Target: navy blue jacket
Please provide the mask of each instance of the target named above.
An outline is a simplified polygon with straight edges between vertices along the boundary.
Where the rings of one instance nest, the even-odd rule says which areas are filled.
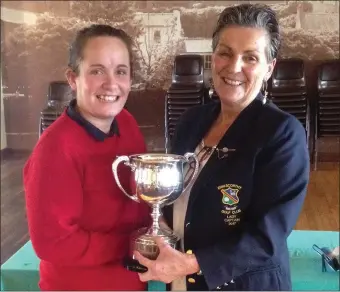
[[[192,251],[197,257],[202,273],[187,276],[187,290],[292,290],[291,285],[288,250],[286,240],[295,225],[305,198],[309,177],[309,155],[305,131],[301,123],[293,116],[280,110],[271,101],[263,105],[261,96],[258,96],[248,107],[243,110],[228,130],[220,142],[218,148],[228,147],[236,150],[221,160],[214,151],[192,188],[185,219],[184,243],[186,252]],[[194,107],[183,114],[172,141],[172,148],[171,152],[182,155],[187,152],[192,152],[207,132],[220,112],[220,101]],[[164,217],[172,228],[172,205],[164,208]]]

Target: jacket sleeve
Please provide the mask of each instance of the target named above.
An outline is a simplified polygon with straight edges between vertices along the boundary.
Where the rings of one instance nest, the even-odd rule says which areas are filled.
[[[272,262],[275,257],[280,255],[280,251],[285,247],[286,240],[295,225],[303,204],[307,190],[309,178],[309,155],[306,140],[306,134],[301,124],[295,118],[288,118],[282,125],[268,144],[258,155],[254,173],[254,185],[252,202],[246,212],[246,223],[238,236],[216,244],[207,248],[194,250],[201,270],[210,289],[214,289],[247,272]]]
[[[24,184],[28,224],[33,247],[38,257],[43,260],[60,265],[77,266],[92,266],[104,264],[118,260],[125,254],[128,234],[118,234],[113,231],[105,233],[86,230],[79,225],[79,219],[82,212],[83,196],[81,167],[74,162],[71,157],[64,153],[61,147],[49,147],[39,144],[24,167]]]

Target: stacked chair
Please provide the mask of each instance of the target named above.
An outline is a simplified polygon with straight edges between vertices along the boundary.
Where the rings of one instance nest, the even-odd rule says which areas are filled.
[[[305,129],[308,146],[310,150],[311,159],[315,169],[317,168],[318,156],[318,139],[325,137],[333,137],[340,140],[340,60],[325,61],[318,68],[317,85],[310,79],[307,85],[305,70],[305,61],[299,58],[288,58],[278,60],[271,78],[268,82],[268,98],[272,100],[279,108],[295,116],[301,123]],[[210,71],[204,74],[203,63],[203,57],[197,54],[185,54],[176,56],[172,76],[172,83],[166,94],[165,105],[165,148],[168,153],[171,139],[174,133],[175,128],[182,114],[190,107],[216,101],[218,97],[213,87]]]
[[[327,137],[331,137],[340,138],[340,60],[331,60],[333,61],[328,61],[321,64],[318,69],[318,90],[316,106],[315,132],[314,135],[314,167],[317,168],[318,152],[317,142],[318,138]]]
[[[175,56],[172,78],[172,82],[170,87],[167,91],[165,99],[165,144],[166,152],[168,152],[170,147],[170,141],[174,133],[175,128],[182,114],[189,108],[194,106],[203,104],[204,102],[205,91],[203,75],[204,73],[204,62],[202,56],[194,54],[184,54]]]
[[[281,109],[295,116],[303,125],[306,131],[306,138],[309,143],[310,131],[310,124],[311,108],[308,96],[307,95],[307,87],[305,77],[304,62],[302,59],[294,58],[284,59],[278,60],[271,78],[269,82],[269,98]]]
[[[67,82],[61,81],[55,81],[50,83],[48,91],[48,96],[47,107],[41,111],[39,127],[39,138],[45,129],[46,130],[62,113],[73,97],[72,89]]]

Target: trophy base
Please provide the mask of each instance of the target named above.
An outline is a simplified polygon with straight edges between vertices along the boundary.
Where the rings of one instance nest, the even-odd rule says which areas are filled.
[[[162,237],[166,243],[170,245],[172,248],[176,248],[179,237],[174,234],[169,228],[163,229],[141,228],[132,235],[130,242],[130,253],[128,257],[124,259],[124,267],[129,270],[141,273],[145,272],[149,269],[142,265],[135,259],[133,255],[134,251],[138,251],[142,255],[150,260],[154,260],[158,257],[159,253],[159,249],[157,244],[154,240],[155,237]]]
[[[155,237],[162,237],[166,243],[170,245],[172,248],[176,248],[177,243],[179,239],[170,229],[168,230],[160,229],[154,230],[150,228],[142,228],[133,234],[130,243],[130,249],[131,253],[130,255],[133,259],[133,251],[137,251],[145,257],[149,259],[154,260],[158,257],[159,251],[158,245],[154,240]]]

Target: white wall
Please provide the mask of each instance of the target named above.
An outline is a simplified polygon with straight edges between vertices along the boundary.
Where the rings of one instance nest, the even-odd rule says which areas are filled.
[[[34,24],[36,23],[37,15],[34,13],[27,11],[2,7],[1,8],[1,18],[3,21],[15,23],[19,23]]]

